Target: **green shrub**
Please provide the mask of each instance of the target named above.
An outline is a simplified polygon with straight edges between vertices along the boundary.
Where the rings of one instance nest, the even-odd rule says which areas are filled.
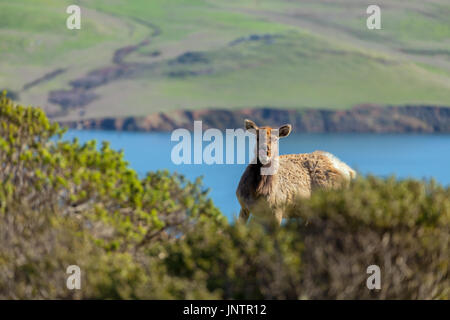
[[[450,298],[449,254],[450,191],[432,181],[427,183],[411,180],[397,181],[393,178],[385,180],[369,177],[357,181],[347,189],[336,191],[324,191],[315,193],[310,200],[299,200],[289,210],[292,217],[279,229],[269,234],[260,226],[251,223],[248,227],[238,226],[217,227],[206,225],[198,225],[196,230],[187,234],[185,238],[168,246],[166,262],[169,271],[174,275],[182,275],[189,278],[195,272],[203,272],[208,276],[207,285],[210,290],[221,290],[223,298],[274,299],[446,299]],[[381,268],[381,290],[369,290],[366,285],[367,267],[375,264]]]
[[[287,228],[300,234],[305,247],[302,270],[304,281],[303,285],[309,297],[313,298],[364,299],[368,298],[389,299],[421,299],[450,298],[449,262],[450,190],[438,185],[434,181],[426,182],[411,180],[398,181],[393,178],[383,179],[369,177],[358,181],[348,189],[337,192],[323,192],[315,194],[308,202],[300,201],[290,214],[298,216]],[[381,268],[381,290],[368,291],[365,285],[367,277],[366,268],[373,263]]]
[[[188,283],[186,279],[166,278],[163,265],[156,266],[159,258],[153,255],[155,248],[175,239],[186,229],[205,218],[223,224],[224,218],[210,200],[198,181],[191,183],[182,176],[164,171],[149,173],[142,181],[123,159],[123,153],[112,150],[106,142],[98,149],[94,140],[82,145],[76,139],[70,143],[61,139],[65,131],[49,121],[41,109],[18,106],[3,94],[0,98],[0,237],[0,298],[134,298],[207,297],[214,296],[202,288],[202,284]],[[72,292],[66,288],[66,267],[72,264],[79,265],[84,275],[84,290]]]

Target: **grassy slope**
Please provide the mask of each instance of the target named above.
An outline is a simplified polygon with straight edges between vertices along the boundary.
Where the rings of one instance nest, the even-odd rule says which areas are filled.
[[[360,103],[419,103],[450,104],[450,23],[448,19],[450,8],[444,1],[433,1],[423,4],[419,1],[379,1],[382,11],[382,30],[370,31],[365,28],[367,2],[351,0],[319,2],[315,1],[251,0],[151,0],[79,1],[82,8],[82,31],[70,31],[65,28],[66,7],[71,1],[41,0],[19,0],[12,2],[0,1],[0,86],[19,91],[21,102],[39,104],[49,109],[57,109],[46,101],[49,90],[69,88],[68,82],[94,69],[110,65],[114,50],[140,41],[151,33],[147,21],[159,27],[162,33],[151,41],[150,45],[127,57],[127,61],[154,63],[152,69],[145,69],[129,78],[113,82],[93,90],[102,97],[86,107],[85,117],[121,115],[144,115],[155,111],[183,108],[225,107],[232,108],[252,106],[345,108]],[[208,62],[185,65],[176,65],[166,62],[186,51],[202,51]],[[20,93],[24,84],[60,67],[68,68],[64,74]],[[230,41],[253,34],[267,34],[280,35],[271,41],[249,41],[230,46]],[[191,71],[200,73],[194,76],[170,77],[169,72]],[[147,55],[157,49],[162,55],[155,58]],[[77,109],[66,117],[79,117]]]

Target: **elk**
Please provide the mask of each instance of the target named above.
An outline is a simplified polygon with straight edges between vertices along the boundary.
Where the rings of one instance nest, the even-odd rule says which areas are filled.
[[[246,224],[251,212],[255,217],[267,219],[276,225],[280,225],[285,215],[285,208],[297,198],[309,198],[314,190],[321,189],[335,189],[346,185],[356,177],[356,172],[346,164],[330,153],[321,151],[315,151],[311,153],[300,154],[278,155],[278,139],[289,136],[293,127],[289,124],[284,125],[277,129],[269,127],[258,127],[252,120],[245,120],[245,130],[256,134],[256,145],[255,160],[248,165],[240,180],[236,193],[241,209],[238,219]]]

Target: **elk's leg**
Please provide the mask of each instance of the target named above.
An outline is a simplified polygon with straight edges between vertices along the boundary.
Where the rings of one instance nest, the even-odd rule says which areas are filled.
[[[282,221],[283,215],[283,210],[281,209],[276,209],[274,213],[275,219],[277,225],[280,226]]]
[[[239,221],[245,224],[248,221],[249,217],[249,210],[246,209],[242,207],[240,211],[239,217]]]
[[[279,230],[282,220],[283,214],[283,210],[278,209],[274,209],[271,214],[270,216],[265,217],[264,223],[265,227],[265,230],[270,234],[272,234]]]

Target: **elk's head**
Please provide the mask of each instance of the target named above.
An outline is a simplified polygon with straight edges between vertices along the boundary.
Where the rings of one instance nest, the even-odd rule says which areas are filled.
[[[279,138],[285,137],[289,135],[293,127],[289,124],[284,125],[277,129],[272,128],[267,126],[262,127],[258,127],[253,121],[246,119],[245,122],[245,129],[255,134],[257,139],[256,142],[256,151],[255,155],[257,158],[258,163],[265,165],[270,165],[274,159],[278,158],[279,151],[278,146],[278,142]]]

